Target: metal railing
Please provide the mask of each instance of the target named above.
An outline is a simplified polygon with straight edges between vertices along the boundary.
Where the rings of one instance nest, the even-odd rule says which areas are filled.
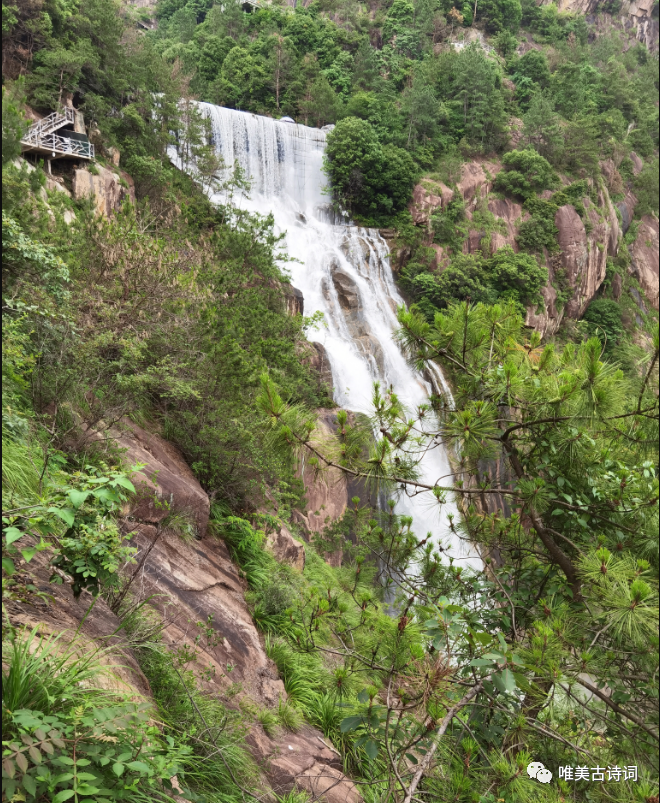
[[[29,143],[32,147],[37,147],[44,150],[50,151],[55,154],[81,157],[86,158],[94,158],[95,153],[93,144],[87,141],[77,140],[54,134],[39,136],[37,141],[33,141]]]
[[[67,107],[60,111],[55,111],[43,119],[32,124],[22,140],[26,144],[37,144],[43,137],[48,135],[67,124],[73,124],[74,120],[74,110]]]

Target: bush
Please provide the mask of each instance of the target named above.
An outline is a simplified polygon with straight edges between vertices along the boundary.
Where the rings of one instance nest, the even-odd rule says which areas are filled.
[[[490,280],[501,295],[513,296],[525,306],[537,303],[540,298],[540,289],[548,282],[548,275],[547,268],[540,266],[535,257],[521,253],[516,254],[510,246],[505,246],[497,251],[487,262],[487,269]]]
[[[106,650],[90,650],[89,644],[75,636],[67,646],[63,634],[49,638],[38,638],[36,629],[29,633],[17,633],[3,651],[6,662],[2,671],[3,691],[3,799],[63,801],[102,794],[103,800],[164,801],[171,799],[172,785],[170,779],[176,774],[180,783],[185,784],[185,766],[192,752],[185,746],[176,747],[173,741],[164,738],[152,720],[151,706],[95,687],[100,673],[109,671],[99,662]]]
[[[552,186],[556,180],[555,172],[548,161],[534,150],[530,149],[515,150],[505,154],[502,160],[505,167],[497,176],[494,183],[494,188],[506,194],[525,199]]]
[[[365,216],[388,215],[398,211],[406,205],[413,187],[416,175],[415,163],[406,151],[391,145],[381,146],[373,126],[367,121],[352,117],[348,117],[338,123],[328,137],[325,155],[324,168],[330,180],[336,199],[355,213]]]
[[[608,299],[597,299],[591,302],[582,319],[587,322],[588,335],[598,337],[603,345],[605,352],[609,354],[618,343],[623,333],[621,306],[615,301]]]
[[[554,223],[554,219],[538,216],[532,216],[531,218],[523,222],[519,228],[516,240],[521,248],[529,252],[536,253],[540,253],[544,247],[550,252],[555,252],[559,250],[557,239],[558,230]]]

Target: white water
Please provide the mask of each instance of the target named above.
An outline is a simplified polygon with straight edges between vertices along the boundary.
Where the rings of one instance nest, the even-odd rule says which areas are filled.
[[[326,134],[321,130],[201,103],[201,110],[211,119],[214,145],[228,167],[237,162],[251,181],[250,197],[239,202],[243,208],[263,214],[273,213],[277,230],[286,233],[287,253],[295,260],[287,265],[293,286],[303,291],[305,316],[321,310],[327,323],[308,335],[324,345],[332,370],[335,402],[343,408],[369,414],[374,381],[380,381],[384,391],[390,386],[413,415],[416,407],[427,402],[431,386],[408,365],[391,334],[397,326],[396,306],[404,302],[396,289],[390,265],[388,247],[378,231],[346,225],[332,225],[327,210],[328,198],[323,192],[325,178],[321,167]],[[449,531],[447,516],[450,512],[458,522],[458,512],[452,499],[440,508],[430,492],[410,498],[404,495],[397,503],[396,512],[413,516],[413,531],[422,539],[431,531],[434,543],[443,545],[454,559],[481,568],[480,558]],[[422,483],[450,485],[451,468],[443,446],[437,446],[425,455],[420,467]],[[454,403],[440,368],[434,369],[434,383],[443,389],[449,403]],[[349,309],[345,292],[341,305],[341,284],[347,287],[353,301],[359,294],[359,304]]]

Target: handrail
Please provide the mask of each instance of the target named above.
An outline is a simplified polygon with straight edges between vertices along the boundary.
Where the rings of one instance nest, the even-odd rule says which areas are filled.
[[[32,147],[38,147],[56,153],[74,156],[80,156],[88,158],[94,158],[95,152],[94,145],[88,141],[77,140],[51,133],[52,134],[45,134],[35,137],[33,141],[26,143]]]
[[[31,125],[21,141],[27,144],[31,143],[46,135],[50,134],[63,126],[74,122],[74,109],[67,107],[60,111],[56,111]]]

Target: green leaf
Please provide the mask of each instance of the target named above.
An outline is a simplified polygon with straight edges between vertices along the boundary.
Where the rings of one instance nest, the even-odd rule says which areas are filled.
[[[490,659],[484,659],[478,658],[473,660],[467,665],[477,667],[492,666],[494,662]]]
[[[37,547],[27,547],[21,550],[21,554],[24,560],[28,562],[33,558],[37,551]]]
[[[115,762],[112,768],[114,773],[119,777],[123,774],[125,768],[123,764],[119,762]]]
[[[68,508],[49,507],[47,511],[53,513],[61,519],[70,527],[74,526],[75,518],[75,511]]]
[[[117,476],[112,484],[115,485],[119,485],[130,491],[131,493],[135,493],[135,488],[132,482],[127,478],[123,476]]]
[[[2,569],[8,576],[12,576],[15,572],[15,565],[13,561],[9,558],[2,557]]]
[[[362,716],[354,716],[343,719],[340,725],[340,729],[342,733],[349,732],[347,731],[353,730],[362,725],[364,720]]]
[[[71,490],[68,494],[68,498],[70,499],[71,503],[76,510],[83,504],[90,494],[90,491],[81,491]]]
[[[13,543],[23,537],[25,533],[14,527],[9,527],[4,530],[5,538],[5,542],[7,546],[11,545]]]
[[[67,790],[63,790],[57,793],[57,794],[53,799],[53,803],[62,803],[67,800],[74,796],[75,792],[69,789]]]
[[[35,779],[31,776],[25,773],[22,778],[22,784],[26,791],[31,795],[36,796],[37,787]]]
[[[85,784],[78,785],[76,791],[80,795],[91,795],[96,794],[100,789],[89,784],[83,783]]]
[[[372,740],[368,740],[365,745],[365,751],[372,762],[377,756],[379,751],[379,747],[377,743]]]
[[[516,688],[516,682],[512,672],[508,669],[506,669],[501,672],[497,673],[492,676],[492,679],[495,685],[501,693],[508,693],[513,692]]]
[[[133,771],[137,771],[145,773],[150,773],[150,767],[142,761],[131,761],[126,766]]]

